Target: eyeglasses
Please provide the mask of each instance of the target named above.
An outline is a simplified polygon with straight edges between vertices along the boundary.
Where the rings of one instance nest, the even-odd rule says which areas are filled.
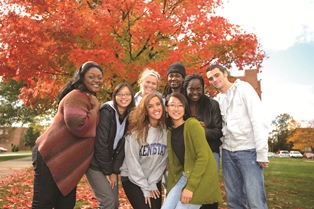
[[[194,88],[196,89],[192,88],[188,88],[187,90],[191,92],[198,91],[196,92],[201,92],[202,90],[202,88]]]
[[[182,104],[175,104],[171,103],[173,104],[168,104],[168,108],[169,107],[173,109],[176,108],[180,109],[184,108],[184,105]]]
[[[130,93],[122,94],[119,93],[115,95],[118,97],[130,97],[132,95]]]

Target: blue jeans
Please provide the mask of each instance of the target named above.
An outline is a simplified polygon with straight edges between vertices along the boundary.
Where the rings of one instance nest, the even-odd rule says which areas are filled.
[[[247,209],[247,201],[250,209],[267,209],[266,198],[266,194],[264,186],[264,179],[263,168],[259,166],[256,160],[256,150],[254,149],[232,152],[222,149],[222,164],[223,170],[224,184],[226,192],[227,202],[230,209]]]
[[[220,157],[219,153],[213,152],[213,156],[214,155],[218,170],[218,176],[220,172]]]
[[[190,203],[185,204],[181,203],[180,199],[182,191],[185,186],[187,182],[187,179],[185,173],[183,172],[181,177],[174,187],[171,189],[161,208],[162,209],[198,209],[202,206],[201,205],[189,204]]]

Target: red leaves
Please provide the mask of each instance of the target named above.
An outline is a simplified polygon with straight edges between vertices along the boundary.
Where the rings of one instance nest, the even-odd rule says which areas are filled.
[[[16,172],[12,175],[0,181],[0,208],[7,209],[11,208],[18,209],[26,209],[31,208],[33,192],[33,177],[34,173],[32,169],[24,169],[24,170]],[[77,187],[77,191],[76,195],[77,201],[75,208],[86,209],[90,209],[97,208],[98,202],[94,196],[91,189],[85,176],[81,180]],[[120,204],[119,209],[131,209],[130,204],[124,193],[123,189],[119,181],[119,196]]]
[[[21,98],[27,106],[51,108],[51,100],[55,100],[57,92],[67,79],[73,75],[73,71],[87,60],[93,60],[102,65],[105,70],[105,85],[107,92],[112,92],[112,87],[123,81],[129,83],[134,87],[141,71],[146,67],[150,67],[158,71],[161,75],[165,77],[167,66],[176,61],[181,61],[186,65],[188,73],[201,72],[214,60],[229,67],[234,62],[240,69],[245,65],[252,65],[260,68],[265,55],[254,34],[248,34],[242,31],[235,25],[230,24],[228,19],[214,15],[214,10],[221,4],[222,0],[147,1],[143,0],[121,1],[114,0],[100,1],[98,5],[88,4],[86,0],[78,1],[69,0],[59,1],[48,0],[44,1],[32,0],[28,1],[10,0],[4,0],[2,6],[6,8],[13,5],[19,5],[28,15],[23,16],[13,10],[1,16],[2,28],[0,35],[1,44],[0,49],[1,76],[18,80],[23,80],[27,86],[21,93]]]
[[[13,175],[7,178],[2,180],[0,184],[1,187],[0,192],[0,197],[1,201],[0,202],[3,202],[2,208],[9,208],[22,209],[31,208],[32,197],[33,179],[31,175],[33,175],[33,172],[29,170],[24,170],[16,172]]]

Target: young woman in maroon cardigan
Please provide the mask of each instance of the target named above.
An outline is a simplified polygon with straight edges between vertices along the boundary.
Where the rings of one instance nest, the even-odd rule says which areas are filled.
[[[89,167],[94,151],[94,143],[99,116],[99,103],[95,93],[99,92],[103,83],[103,74],[102,69],[97,63],[89,61],[78,68],[73,77],[59,92],[58,99],[59,104],[57,113],[52,124],[36,141],[36,145],[33,151],[33,164],[35,172],[34,181],[34,192],[32,206],[33,209],[53,208],[58,209],[71,209],[75,206],[76,198],[76,186]]]

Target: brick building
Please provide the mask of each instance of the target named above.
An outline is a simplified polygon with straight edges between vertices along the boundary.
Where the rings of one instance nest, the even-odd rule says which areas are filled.
[[[0,127],[0,147],[4,147],[5,148],[9,150],[7,151],[11,151],[13,145],[18,145],[19,149],[21,150],[25,150],[30,149],[29,147],[25,147],[23,143],[23,137],[27,128],[23,127]]]
[[[245,81],[251,84],[254,89],[255,89],[257,93],[261,100],[261,93],[262,95],[261,87],[261,83],[259,79],[258,81],[258,71],[253,69],[249,69],[251,70],[244,70],[244,72],[243,76],[234,76],[235,78],[239,78],[240,80]]]

